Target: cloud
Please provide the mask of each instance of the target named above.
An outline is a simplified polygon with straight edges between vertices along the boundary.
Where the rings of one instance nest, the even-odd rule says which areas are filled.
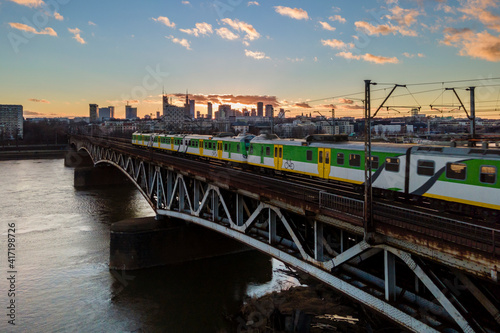
[[[63,21],[64,19],[64,17],[60,14],[57,12],[54,13],[54,17],[56,20]]]
[[[23,116],[45,116],[45,114],[38,112],[26,110],[23,110]]]
[[[349,43],[347,44],[344,42],[340,40],[334,39],[330,39],[332,40],[321,40],[322,45],[331,47],[333,49],[342,49],[353,48],[354,46],[354,44],[353,43]]]
[[[376,26],[364,21],[356,21],[355,24],[356,28],[363,30],[369,35],[387,35],[392,33],[394,35],[398,33],[404,36],[410,36],[414,37],[418,35],[416,31],[400,26],[396,26],[391,24],[383,24]]]
[[[353,100],[344,98],[339,98],[339,103],[344,104],[353,104],[354,102]]]
[[[33,27],[29,26],[25,24],[19,23],[9,22],[11,23],[8,23],[12,28],[31,33],[40,35],[44,35],[57,36],[57,33],[52,28],[48,27],[42,30],[38,31]]]
[[[224,39],[233,40],[238,39],[239,37],[239,35],[235,34],[227,28],[223,27],[219,29],[216,29],[216,33],[221,37]]]
[[[299,102],[301,103],[296,103],[295,102],[294,107],[303,108],[312,108],[309,104],[304,102]]]
[[[202,23],[196,23],[195,25],[196,27],[192,29],[179,29],[180,31],[197,37],[200,35],[208,35],[213,33],[212,25],[204,22]]]
[[[288,57],[286,58],[288,61],[295,62],[302,62],[306,59],[304,58],[292,58]]]
[[[348,59],[359,60],[363,60],[367,62],[372,62],[377,64],[394,63],[399,63],[399,60],[395,57],[390,58],[388,57],[378,56],[367,53],[363,55],[355,55],[350,52],[340,52],[335,55]]]
[[[468,0],[462,3],[464,3],[463,7],[457,9],[465,14],[462,19],[467,20],[473,18],[477,19],[489,28],[500,32],[500,16],[495,14],[488,10],[489,7],[498,7],[498,1],[492,0]]]
[[[73,28],[75,29],[68,28],[68,31],[74,35],[74,37],[73,37],[78,43],[82,44],[86,44],[86,41],[82,38],[80,34],[81,30],[78,28]]]
[[[88,21],[88,25],[92,26],[96,26],[97,24],[91,21]]]
[[[249,1],[247,4],[247,6],[255,5],[256,6],[260,6],[260,4],[256,1]]]
[[[276,96],[260,95],[242,95],[220,94],[211,94],[207,95],[199,94],[190,94],[188,98],[196,100],[196,104],[205,104],[209,102],[216,104],[232,104],[255,105],[259,102],[263,102],[266,106],[266,104],[270,104],[276,107],[280,105],[280,104],[277,100]],[[177,93],[173,94],[169,94],[169,96],[173,96],[179,103],[184,103],[185,97],[185,93]]]
[[[50,104],[50,102],[46,100],[42,99],[39,99],[32,98],[28,99],[28,101],[37,103],[41,103]]]
[[[33,8],[39,7],[45,4],[42,0],[11,0],[9,1],[14,2],[20,5],[22,5]]]
[[[252,25],[248,23],[242,21],[236,20],[238,19],[233,20],[229,18],[225,18],[221,20],[221,21],[226,24],[233,28],[234,30],[242,32],[246,34],[245,39],[252,40],[260,38],[260,35]]]
[[[302,19],[307,20],[309,19],[307,11],[304,10],[299,8],[295,8],[280,6],[275,6],[275,11],[279,14],[283,16],[287,16],[295,19],[300,20]]]
[[[335,16],[331,16],[330,15],[329,20],[334,21],[338,21],[340,23],[346,23],[346,19],[339,15],[333,15]]]
[[[334,31],[337,29],[334,27],[330,26],[330,24],[326,22],[319,21],[319,22],[324,30]]]
[[[261,59],[270,59],[270,57],[266,56],[264,52],[262,52],[256,51],[256,52],[245,49],[245,54],[248,58],[249,57],[260,60]]]
[[[356,105],[344,105],[340,107],[342,108],[340,109],[355,110],[364,110],[364,106]]]
[[[412,9],[404,9],[398,6],[394,6],[388,10],[393,14],[391,15],[386,15],[387,18],[391,20],[395,21],[401,26],[410,26],[417,21],[416,17],[421,14],[418,10]]]
[[[486,31],[476,33],[468,28],[459,29],[451,28],[444,29],[445,36],[441,43],[448,46],[452,46],[459,49],[459,55],[482,59],[494,62],[500,61],[500,36],[495,36]]]
[[[191,50],[189,41],[185,39],[180,39],[175,37],[171,35],[170,36],[166,36],[166,38],[172,40],[173,43],[175,43],[179,44],[184,47],[188,50]]]
[[[189,1],[184,0],[184,1],[181,2],[182,4],[187,5],[191,5]]]
[[[404,52],[403,55],[408,58],[412,58],[416,56],[413,54],[407,53],[409,52]]]
[[[168,27],[175,28],[175,23],[170,21],[167,17],[161,16],[157,17],[159,18],[152,18],[154,21],[159,22],[163,24]]]

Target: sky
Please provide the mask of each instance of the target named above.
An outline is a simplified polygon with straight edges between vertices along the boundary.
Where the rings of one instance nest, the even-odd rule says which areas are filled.
[[[0,104],[22,104],[25,117],[89,116],[89,104],[116,107],[116,117],[124,117],[126,103],[137,106],[139,116],[160,112],[162,91],[171,96],[175,104],[182,105],[186,91],[196,100],[196,109],[206,114],[206,103],[229,104],[238,109],[253,108],[258,101],[288,110],[287,117],[304,113],[329,115],[333,107],[336,116],[362,117],[365,80],[371,80],[371,104],[374,112],[396,83],[407,86],[397,88],[381,109],[378,116],[408,115],[412,107],[424,114],[466,116],[451,88],[455,89],[466,110],[470,111],[468,87],[475,87],[477,116],[500,118],[500,0],[425,0],[415,1],[393,0],[344,0],[276,1],[210,0],[204,1],[158,0],[0,0]]]

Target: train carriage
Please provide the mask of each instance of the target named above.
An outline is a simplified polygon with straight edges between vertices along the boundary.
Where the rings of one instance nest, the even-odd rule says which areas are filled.
[[[411,170],[409,180],[409,193],[416,197],[421,196],[462,204],[500,210],[500,182],[498,178],[498,171],[500,167],[500,151],[469,148],[427,147],[413,147],[411,151]]]
[[[212,140],[216,142],[217,158],[221,160],[243,164],[247,164],[248,154],[248,149],[250,142],[254,137],[253,135],[246,135],[242,134],[237,136],[229,137],[213,137]]]

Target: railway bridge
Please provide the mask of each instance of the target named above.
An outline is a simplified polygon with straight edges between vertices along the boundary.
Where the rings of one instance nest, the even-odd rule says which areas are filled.
[[[399,324],[407,330],[417,332],[500,332],[499,292],[498,273],[500,265],[500,228],[449,217],[423,208],[386,201],[374,201],[372,210],[373,224],[371,231],[367,233],[364,222],[364,202],[354,195],[350,194],[339,184],[323,183],[314,180],[262,175],[217,163],[135,147],[125,140],[73,135],[69,141],[75,151],[87,151],[95,167],[114,166],[134,183],[159,217],[164,216],[192,222],[230,237],[272,256],[304,272]]]

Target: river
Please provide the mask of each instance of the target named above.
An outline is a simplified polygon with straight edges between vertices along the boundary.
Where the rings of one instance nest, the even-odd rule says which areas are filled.
[[[0,315],[0,332],[224,332],[233,330],[225,316],[237,313],[245,298],[281,288],[284,283],[297,283],[280,272],[284,264],[255,251],[176,265],[133,271],[125,273],[109,270],[109,228],[111,223],[124,219],[154,215],[153,211],[135,188],[131,186],[78,190],[73,187],[73,168],[63,167],[63,160],[42,160],[0,161]]]

